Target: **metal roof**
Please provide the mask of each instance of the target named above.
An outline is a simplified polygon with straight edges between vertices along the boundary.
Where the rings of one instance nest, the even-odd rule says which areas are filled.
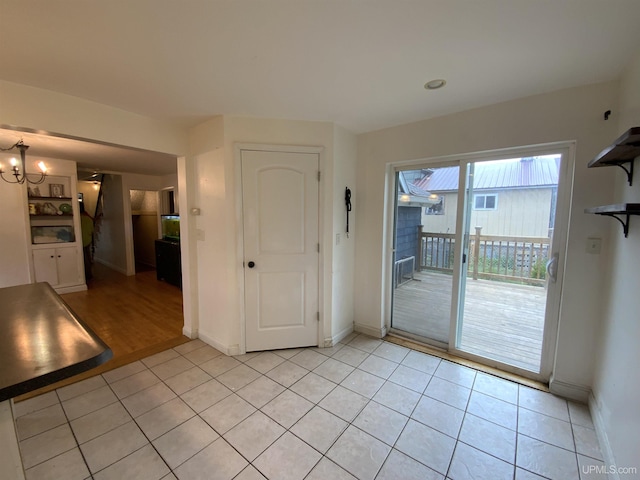
[[[405,176],[405,172],[400,171],[399,174],[399,189],[400,193],[404,193],[409,194],[413,196],[420,197],[429,197],[430,193],[417,185],[408,181]]]
[[[539,157],[481,162],[475,163],[474,180],[473,185],[475,190],[486,189],[484,190],[511,188],[531,188],[557,185],[560,156],[545,156]],[[433,169],[433,173],[415,183],[420,188],[431,192],[457,190],[458,188],[459,166]]]

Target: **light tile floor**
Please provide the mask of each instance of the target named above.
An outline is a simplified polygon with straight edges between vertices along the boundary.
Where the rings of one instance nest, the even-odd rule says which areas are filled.
[[[16,404],[16,422],[27,479],[114,479],[247,480],[258,479],[309,480],[330,479],[391,480],[539,479],[580,480],[598,477],[590,466],[604,466],[588,407],[425,354],[362,335],[352,334],[337,346],[326,349],[295,349],[226,357],[199,339],[81,382]]]

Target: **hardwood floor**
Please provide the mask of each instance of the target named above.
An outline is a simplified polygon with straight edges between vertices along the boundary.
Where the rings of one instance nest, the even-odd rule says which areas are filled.
[[[60,296],[72,309],[113,351],[113,358],[99,367],[79,375],[16,398],[16,402],[121,366],[188,341],[188,338],[182,335],[183,319],[181,290],[175,286],[157,280],[155,270],[144,269],[134,276],[126,276],[97,263],[93,267],[94,278],[89,281],[87,291],[64,294]]]
[[[94,277],[89,282],[87,291],[61,295],[63,299],[113,351],[115,357],[131,353],[162,342],[181,336],[183,323],[182,308],[182,294],[179,288],[156,279],[155,270],[148,270],[129,277],[96,263],[93,267]]]

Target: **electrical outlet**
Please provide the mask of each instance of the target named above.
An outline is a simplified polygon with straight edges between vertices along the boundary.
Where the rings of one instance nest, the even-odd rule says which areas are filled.
[[[340,244],[341,238],[341,237],[340,233],[337,233],[336,236],[335,244],[336,246]]]
[[[586,252],[590,254],[600,254],[601,250],[601,239],[596,237],[588,237],[587,240],[586,248]]]

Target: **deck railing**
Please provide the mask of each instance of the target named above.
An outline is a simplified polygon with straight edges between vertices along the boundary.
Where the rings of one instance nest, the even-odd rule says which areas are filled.
[[[550,238],[544,237],[527,237],[484,235],[480,234],[482,227],[476,227],[475,234],[470,236],[467,264],[467,275],[475,280],[479,278],[524,283],[534,285],[543,285],[545,281],[550,242]],[[417,270],[453,271],[455,239],[455,234],[447,234],[422,231],[422,226],[418,226]]]

